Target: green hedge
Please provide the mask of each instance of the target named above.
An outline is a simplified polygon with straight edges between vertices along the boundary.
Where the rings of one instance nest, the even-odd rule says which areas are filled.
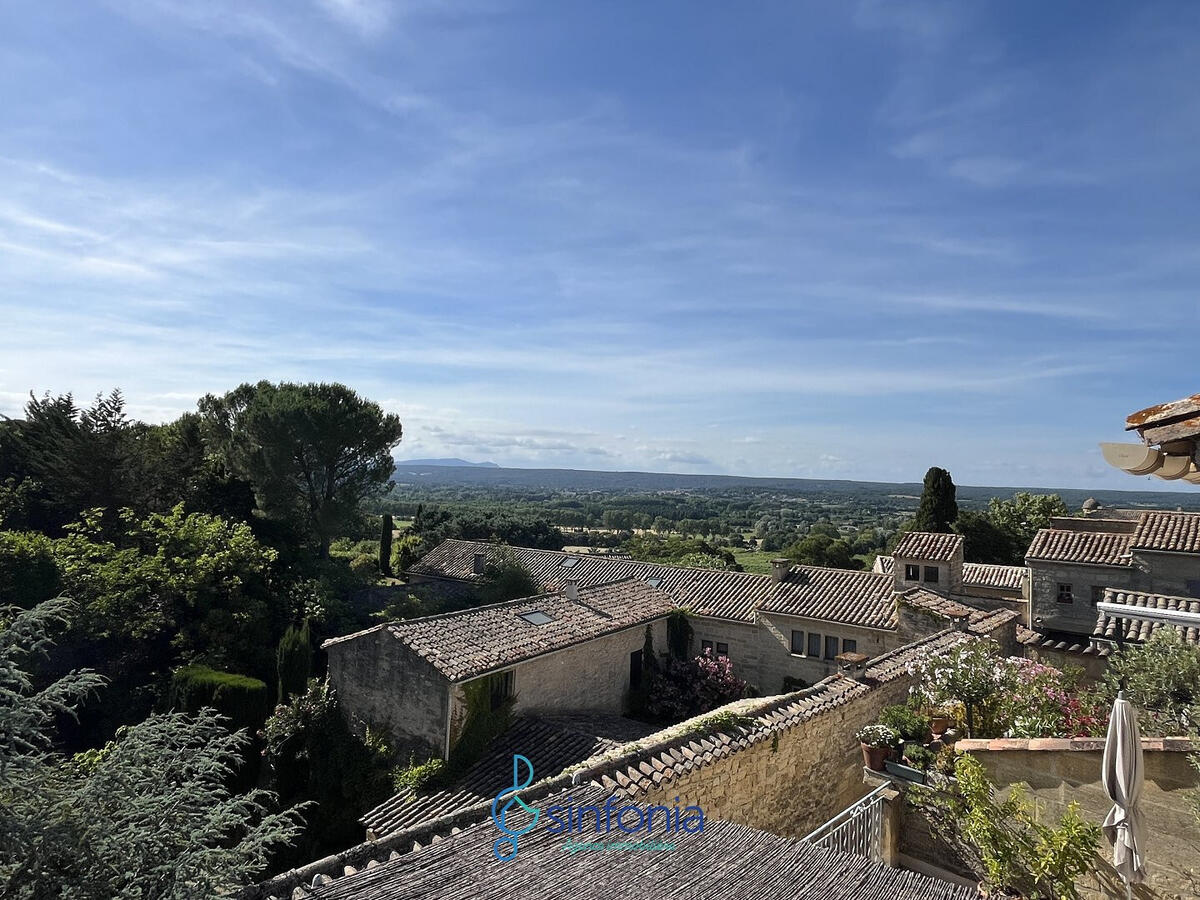
[[[190,665],[176,670],[172,676],[169,702],[172,708],[192,714],[204,706],[212,707],[231,720],[229,726],[235,730],[245,728],[253,734],[263,725],[270,711],[270,700],[267,683],[251,677],[219,671],[200,665]]]

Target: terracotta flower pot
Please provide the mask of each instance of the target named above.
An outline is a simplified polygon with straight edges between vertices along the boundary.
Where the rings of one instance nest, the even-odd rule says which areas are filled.
[[[930,724],[931,732],[934,737],[940,737],[945,733],[949,726],[950,721],[948,716],[940,715],[935,715],[930,718]]]
[[[882,771],[884,768],[884,763],[889,753],[889,748],[885,747],[872,747],[864,743],[859,742],[863,753],[864,764],[868,768],[874,771]]]

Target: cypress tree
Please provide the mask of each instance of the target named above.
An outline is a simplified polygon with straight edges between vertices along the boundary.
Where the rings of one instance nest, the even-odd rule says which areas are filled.
[[[382,524],[379,551],[379,570],[385,576],[392,576],[391,564],[392,548],[393,520],[391,514],[383,514],[382,519]]]
[[[313,654],[308,620],[306,619],[301,627],[291,626],[286,630],[279,644],[277,652],[278,702],[283,703],[290,695],[300,695],[305,692],[308,679],[311,673]]]
[[[932,466],[927,472],[924,479],[924,486],[916,516],[913,523],[913,530],[926,532],[949,533],[951,524],[957,519],[958,511],[955,486],[948,470]]]

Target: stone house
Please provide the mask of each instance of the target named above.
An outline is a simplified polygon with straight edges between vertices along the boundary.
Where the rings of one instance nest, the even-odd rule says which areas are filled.
[[[918,587],[955,599],[975,607],[987,609],[1009,609],[1019,612],[1023,620],[1027,614],[1027,590],[1028,574],[1025,567],[964,562],[964,538],[956,534],[913,532],[901,537],[891,556],[878,556],[873,571],[893,576],[895,591],[902,592]]]
[[[512,697],[514,713],[521,715],[591,711],[620,714],[628,709],[630,691],[640,683],[646,626],[650,626],[654,647],[666,647],[666,617],[677,608],[671,595],[638,579],[582,588],[571,582],[561,591],[457,612],[394,622],[326,641],[329,679],[347,716],[356,727],[370,726],[384,730],[398,748],[447,758],[463,729],[471,703],[486,702],[492,709]]]
[[[664,565],[610,556],[572,554],[529,548],[505,548],[545,590],[554,590],[572,578],[585,585],[633,578],[672,594],[676,603],[692,612],[693,652],[707,651],[730,658],[736,672],[766,695],[818,681],[839,670],[838,656],[857,653],[872,658],[920,636],[944,629],[953,618],[942,609],[930,609],[925,594],[903,607],[898,598],[912,587],[897,590],[896,578],[882,573],[793,565],[787,560],[775,560],[770,575]],[[448,539],[429,552],[406,573],[410,581],[444,584],[456,590],[481,578],[491,555],[500,551],[499,545]],[[955,605],[966,627],[988,627],[1000,635],[1013,628],[1017,613],[996,617],[984,610]]]
[[[1142,511],[1136,519],[1114,518],[1054,519],[1050,528],[1039,530],[1025,556],[1030,573],[1031,626],[1037,631],[1080,636],[1084,644],[1097,630],[1097,604],[1103,600],[1107,590],[1200,599],[1200,513]]]

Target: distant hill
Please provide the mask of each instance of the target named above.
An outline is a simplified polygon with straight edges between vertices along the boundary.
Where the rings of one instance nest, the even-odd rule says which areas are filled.
[[[668,491],[693,492],[750,491],[784,496],[835,499],[839,497],[910,499],[914,505],[922,490],[921,483],[886,483],[833,480],[554,469],[529,469],[503,468],[488,463],[476,465],[444,460],[402,462],[393,478],[396,483],[415,487],[422,485],[469,485],[522,491],[539,490],[642,492]],[[1106,507],[1186,509],[1200,509],[1200,491],[1189,493],[1064,489],[1038,487],[1022,488],[957,485],[957,499],[964,508],[982,508],[990,497],[1010,497],[1019,489],[1037,493],[1058,493],[1071,508],[1076,509],[1090,496]]]
[[[457,458],[434,458],[432,459],[420,459],[398,460],[396,464],[400,466],[429,467],[427,466],[443,467],[500,468],[492,461],[472,462]]]

